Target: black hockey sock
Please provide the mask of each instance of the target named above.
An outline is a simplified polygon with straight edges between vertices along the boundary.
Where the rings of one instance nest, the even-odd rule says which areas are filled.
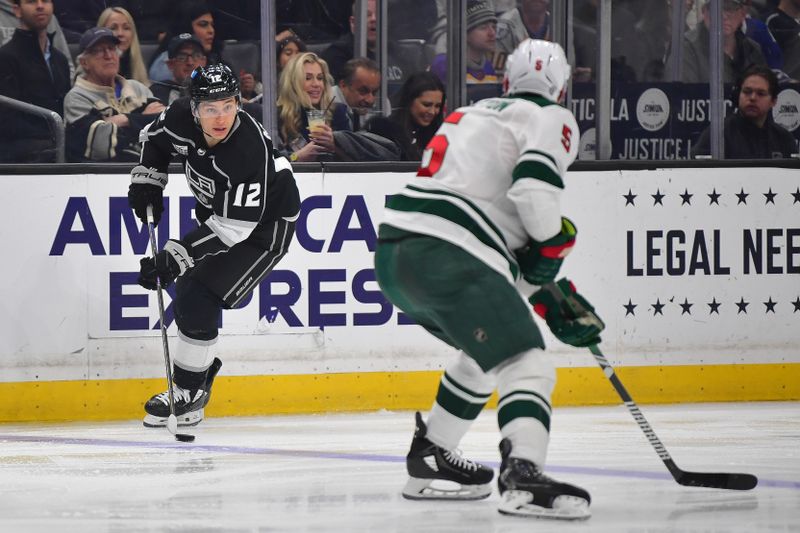
[[[177,385],[184,389],[191,390],[199,389],[205,384],[207,371],[196,372],[187,370],[182,368],[176,364],[173,371],[173,382]]]

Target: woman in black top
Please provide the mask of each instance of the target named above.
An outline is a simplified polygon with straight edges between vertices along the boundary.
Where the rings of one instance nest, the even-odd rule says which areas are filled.
[[[366,126],[367,131],[380,135],[393,141],[401,148],[401,160],[417,161],[421,159],[423,151],[443,121],[445,94],[445,87],[436,75],[427,71],[413,74],[406,80],[396,96],[397,104],[389,117],[374,117]]]

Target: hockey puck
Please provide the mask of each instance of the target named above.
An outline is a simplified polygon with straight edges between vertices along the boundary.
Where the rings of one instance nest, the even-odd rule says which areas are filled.
[[[186,434],[175,434],[176,441],[177,440],[183,442],[192,442],[196,439],[194,435]]]

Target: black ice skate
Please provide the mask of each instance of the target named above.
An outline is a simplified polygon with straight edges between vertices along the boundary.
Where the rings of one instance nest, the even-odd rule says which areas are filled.
[[[207,371],[206,380],[203,387],[191,390],[185,389],[173,384],[173,393],[175,405],[175,413],[179,427],[195,426],[203,420],[204,414],[204,407],[208,404],[214,379],[222,364],[220,358],[215,358]],[[146,415],[142,423],[146,427],[165,427],[170,413],[168,390],[150,398],[145,405]]]
[[[591,514],[589,508],[591,498],[587,491],[572,485],[556,481],[544,475],[532,461],[509,457],[512,447],[511,442],[504,438],[499,445],[502,459],[498,481],[501,498],[498,510],[503,514],[567,520],[577,520],[589,518]]]
[[[406,461],[408,473],[410,477],[402,492],[404,498],[419,500],[427,499],[442,500],[476,500],[488,497],[492,491],[490,483],[493,478],[493,470],[487,467],[463,458],[458,451],[447,450],[434,444],[426,438],[427,429],[419,412],[416,412],[416,429]]]

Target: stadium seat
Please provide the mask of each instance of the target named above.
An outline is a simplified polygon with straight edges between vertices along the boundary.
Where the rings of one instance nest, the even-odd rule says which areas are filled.
[[[261,70],[260,45],[258,41],[239,41],[235,42],[226,42],[225,46],[222,52],[223,59],[230,64],[235,74],[238,74],[242,70],[252,73],[258,74]]]

